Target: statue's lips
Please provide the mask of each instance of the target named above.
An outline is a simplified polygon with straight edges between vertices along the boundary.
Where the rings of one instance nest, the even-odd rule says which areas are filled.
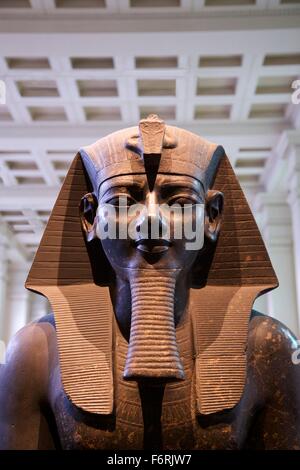
[[[135,242],[135,244],[136,248],[140,251],[148,253],[161,253],[167,251],[170,245],[171,245],[170,241],[163,239],[140,239]]]

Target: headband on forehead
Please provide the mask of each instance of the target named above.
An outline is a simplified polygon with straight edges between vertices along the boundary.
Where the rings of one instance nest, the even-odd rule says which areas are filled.
[[[211,161],[211,157],[216,149],[217,145],[187,131],[172,126],[168,126],[155,115],[150,115],[145,119],[141,120],[138,127],[121,130],[99,140],[90,146],[84,147],[80,151],[86,170],[93,185],[94,191],[97,195],[100,186],[105,180],[117,176],[128,174],[146,174],[149,187],[152,191],[158,173],[174,174],[190,176],[198,179],[208,190],[209,184],[206,177],[207,168]]]

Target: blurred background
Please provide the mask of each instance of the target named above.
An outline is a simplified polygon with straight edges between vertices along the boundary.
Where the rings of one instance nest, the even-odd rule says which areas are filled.
[[[156,112],[169,123],[182,127],[224,146],[246,195],[262,234],[281,285],[276,291],[257,299],[256,308],[284,322],[298,335],[300,328],[300,80],[300,17],[300,0],[0,0],[0,341],[0,353],[11,336],[25,324],[48,312],[50,308],[45,299],[24,289],[24,282],[50,213],[67,170],[79,147],[86,145],[115,130],[137,124],[140,118]]]

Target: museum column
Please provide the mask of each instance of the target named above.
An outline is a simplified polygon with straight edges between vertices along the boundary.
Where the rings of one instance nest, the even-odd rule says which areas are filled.
[[[44,296],[31,292],[29,292],[29,304],[28,321],[33,321],[38,319],[51,312],[51,309],[49,305],[48,301]]]
[[[12,266],[9,271],[9,282],[7,292],[7,307],[8,311],[7,322],[5,328],[5,335],[6,341],[9,341],[14,334],[28,322],[29,294],[27,290],[24,286],[25,281],[28,274],[28,266],[21,265],[23,266]]]
[[[2,357],[4,353],[4,349],[3,340],[5,343],[5,324],[7,312],[6,292],[7,290],[7,271],[8,267],[7,250],[7,245],[5,239],[0,234],[0,343],[0,362],[2,362]]]
[[[282,192],[273,192],[271,193],[261,193],[257,195],[255,202],[256,213],[259,212],[258,224],[267,247],[271,261],[279,281],[279,287],[266,295],[267,309],[267,313],[286,324],[294,333],[299,334],[299,323],[297,311],[297,300],[293,248],[293,234],[292,223],[289,205],[286,201],[286,193]]]
[[[292,221],[292,226],[294,242],[294,255],[295,271],[297,295],[298,317],[300,323],[300,144],[289,144],[288,161],[288,186],[289,190],[288,195],[288,201],[290,205]]]

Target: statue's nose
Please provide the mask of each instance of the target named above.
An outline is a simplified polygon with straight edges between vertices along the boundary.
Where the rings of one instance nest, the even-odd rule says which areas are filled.
[[[163,237],[167,230],[167,226],[165,222],[156,199],[155,193],[152,191],[147,199],[145,207],[143,212],[140,216],[137,222],[137,230],[141,238],[154,239]]]

